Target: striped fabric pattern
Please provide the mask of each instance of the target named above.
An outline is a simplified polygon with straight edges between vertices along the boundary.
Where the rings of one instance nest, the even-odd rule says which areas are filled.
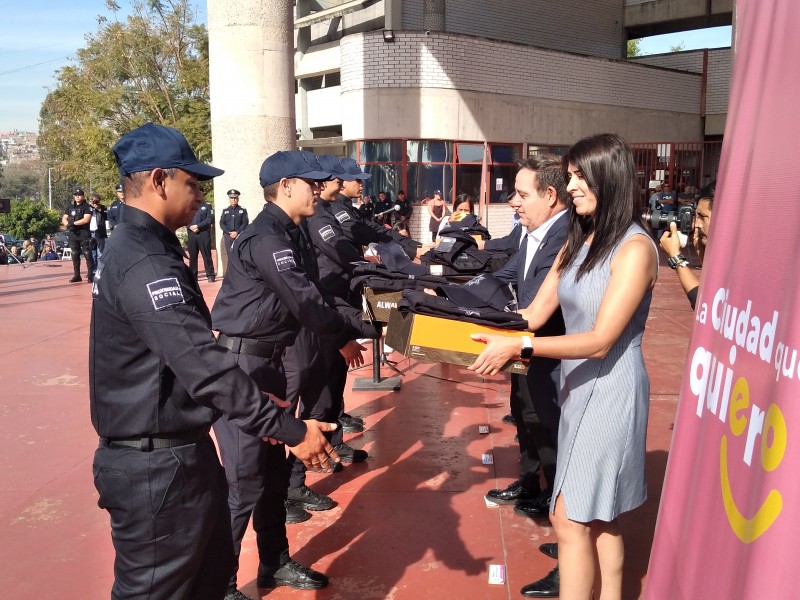
[[[559,429],[557,470],[553,502],[562,492],[568,519],[584,523],[594,520],[611,521],[620,514],[638,507],[646,500],[645,448],[649,403],[649,380],[642,355],[641,343],[652,296],[648,291],[620,337],[604,359],[562,360],[561,392],[560,396],[561,414]],[[562,274],[558,290],[567,334],[591,331],[610,278],[610,262],[621,244],[634,235],[648,235],[642,228],[632,225],[608,260],[599,265],[576,283],[575,275],[589,248],[585,245],[572,267]]]

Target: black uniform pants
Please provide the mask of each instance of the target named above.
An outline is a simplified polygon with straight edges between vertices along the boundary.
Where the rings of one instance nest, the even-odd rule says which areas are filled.
[[[344,413],[344,392],[346,385],[348,370],[348,366],[346,361],[339,351],[336,343],[329,340],[320,339],[320,346],[327,377],[326,388],[331,400],[330,415],[334,424]],[[330,443],[334,446],[343,443],[343,434],[342,427],[339,427],[332,433]]]
[[[189,264],[191,270],[196,278],[198,274],[198,251],[202,256],[207,277],[215,277],[215,272],[211,255],[210,231],[208,230],[197,233],[188,230],[188,242]]]
[[[520,450],[520,478],[524,487],[534,493],[541,489],[538,472],[541,467],[548,491],[553,488],[556,469],[558,420],[553,424],[551,417],[553,408],[558,411],[557,398],[559,371],[553,376],[553,370],[549,360],[547,366],[536,365],[537,360],[542,361],[546,359],[534,359],[529,369],[529,376],[515,374],[511,374],[511,412],[515,419]]]
[[[102,441],[95,454],[93,467],[95,487],[99,493],[98,505],[110,513],[113,544],[116,552],[111,599],[190,600],[218,600],[224,596],[233,562],[225,475],[209,436],[197,443],[147,452],[127,447],[113,447]]]
[[[299,419],[314,419],[324,422],[337,423],[340,407],[334,403],[327,381],[325,365],[321,351],[319,338],[305,328],[301,328],[293,346],[287,348],[283,361],[287,382],[286,400],[292,403],[287,409],[292,415],[299,408]],[[287,459],[290,471],[289,489],[304,486],[306,469],[303,463],[289,452]],[[331,441],[335,432],[329,432],[324,435]]]
[[[89,230],[73,230],[69,232],[69,247],[71,251],[74,274],[75,277],[81,277],[80,267],[81,255],[83,255],[86,261],[88,279],[92,280],[94,276],[96,265],[93,257],[94,243]]]
[[[229,573],[228,590],[235,589],[242,541],[252,515],[262,574],[271,575],[290,558],[285,522],[286,515],[284,502],[287,496],[288,474],[284,444],[273,445],[257,437],[245,433],[223,415],[213,426],[229,487],[228,500],[233,546],[235,559],[233,569]],[[236,354],[239,366],[255,380],[261,390],[283,399],[286,391],[286,381],[280,359],[269,359],[243,354]]]

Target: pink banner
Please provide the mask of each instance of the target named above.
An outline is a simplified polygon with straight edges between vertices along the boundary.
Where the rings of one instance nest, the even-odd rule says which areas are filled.
[[[800,281],[797,264],[800,247],[800,194],[797,174],[800,161],[800,85],[796,70],[800,64],[800,4],[795,0],[737,0],[737,46],[720,171],[694,329],[690,343],[645,592],[647,599],[800,599],[800,454],[796,445],[800,435]]]

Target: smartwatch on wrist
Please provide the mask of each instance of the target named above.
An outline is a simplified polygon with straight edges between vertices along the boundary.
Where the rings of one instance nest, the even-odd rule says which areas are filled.
[[[520,353],[520,358],[525,360],[532,358],[533,354],[533,347],[532,340],[530,336],[522,336],[523,347]]]

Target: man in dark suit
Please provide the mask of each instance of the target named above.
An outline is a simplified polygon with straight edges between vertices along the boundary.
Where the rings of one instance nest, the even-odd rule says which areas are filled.
[[[556,468],[556,447],[559,417],[558,396],[560,373],[560,360],[537,357],[531,359],[527,375],[511,375],[511,412],[515,419],[520,448],[520,478],[504,489],[491,489],[485,497],[492,502],[503,504],[516,503],[515,512],[530,517],[547,517]],[[516,195],[520,204],[518,212],[523,230],[519,250],[504,267],[493,275],[500,279],[517,285],[518,303],[521,308],[530,306],[566,239],[568,222],[566,208],[570,200],[558,156],[537,155],[521,163],[516,179]],[[557,567],[541,580],[524,587],[521,591],[525,597],[553,597],[558,595],[559,587]],[[564,335],[564,323],[560,308],[535,335]],[[541,550],[551,556],[556,551],[550,543]],[[539,479],[540,468],[547,486],[542,491]]]
[[[479,249],[506,251],[511,256],[519,250],[523,235],[528,231],[520,224],[519,213],[521,202],[519,197],[514,191],[508,198],[509,207],[514,211],[514,217],[511,231],[505,236],[488,240],[478,240],[477,243]]]

